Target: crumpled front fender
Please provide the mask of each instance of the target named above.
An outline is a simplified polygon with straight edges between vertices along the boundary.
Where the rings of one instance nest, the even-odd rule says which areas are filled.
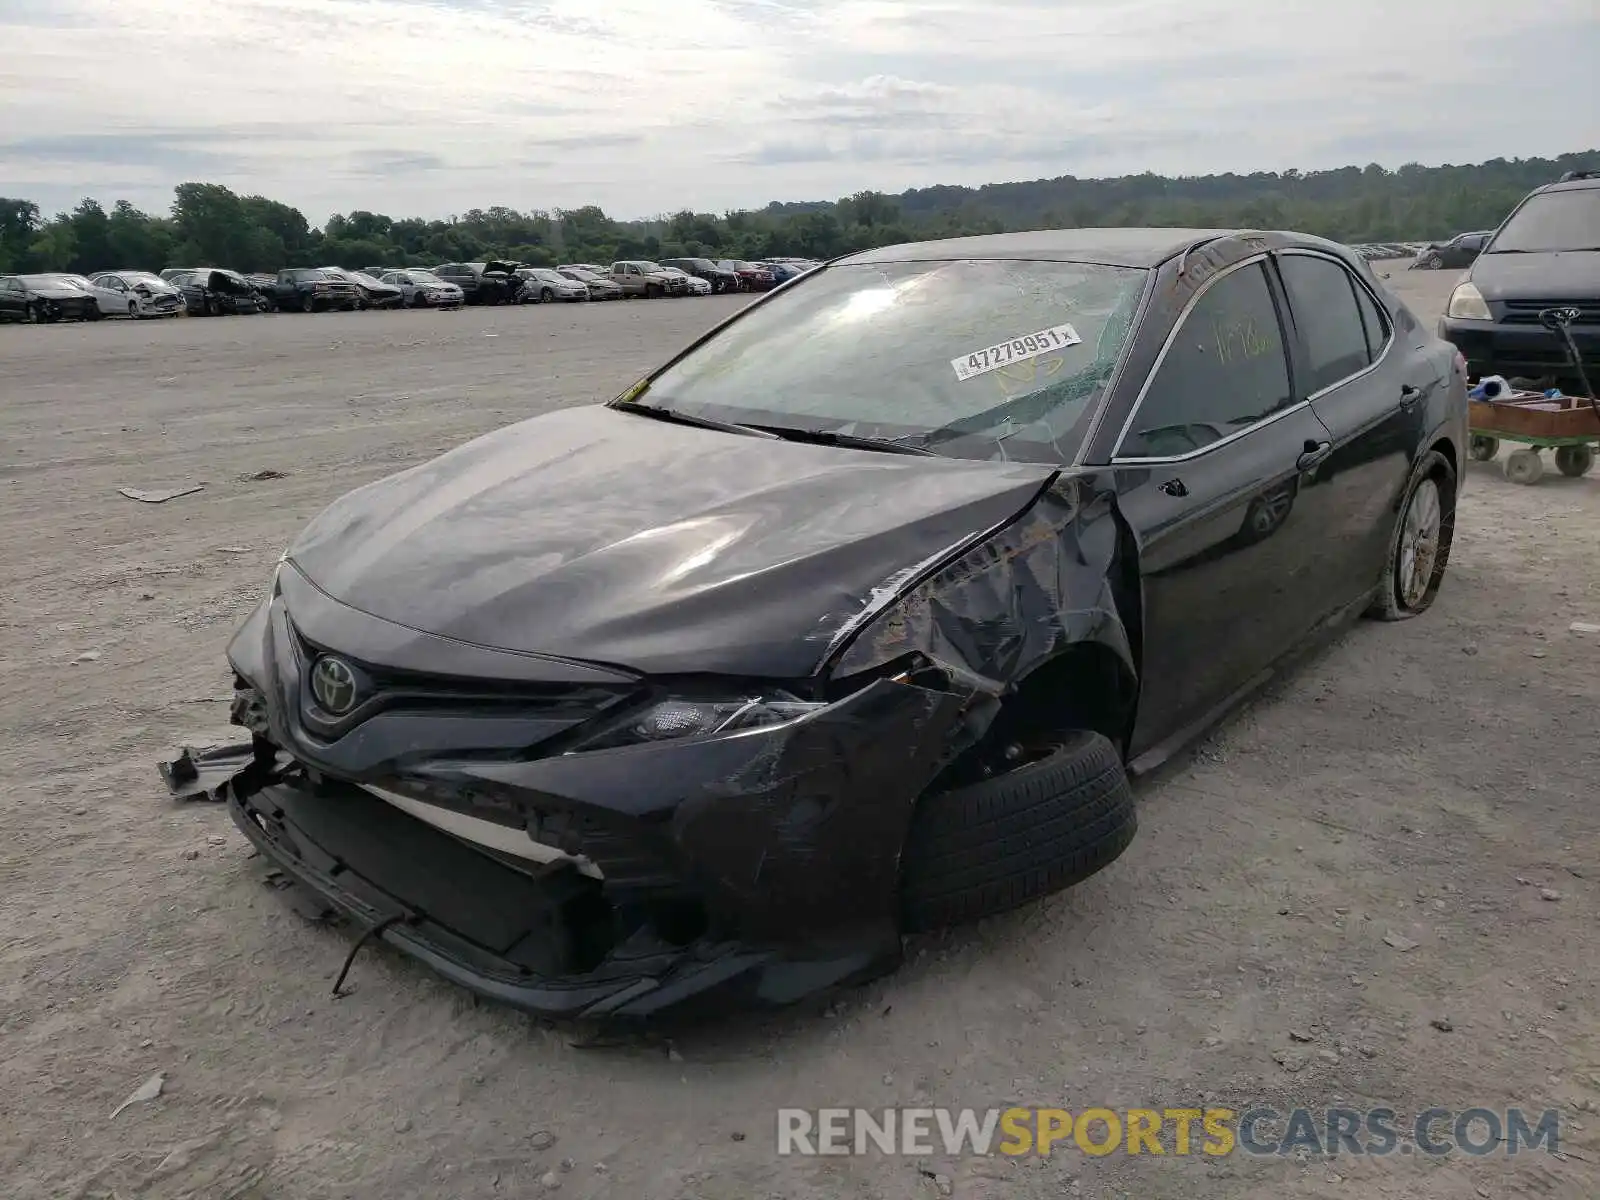
[[[1012,523],[901,593],[898,599],[852,633],[837,649],[832,674],[841,680],[879,670],[917,652],[958,682],[993,695],[1003,695],[1027,675],[1071,647],[1092,643],[1109,651],[1124,668],[1130,682],[1137,677],[1135,658],[1123,616],[1117,594],[1119,531],[1110,494],[1095,490],[1091,477],[1063,476],[1042,492],[1037,501]]]

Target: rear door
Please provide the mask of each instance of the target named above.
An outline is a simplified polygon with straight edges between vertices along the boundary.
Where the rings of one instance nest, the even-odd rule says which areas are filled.
[[[1265,253],[1221,271],[1198,291],[1163,348],[1120,437],[1113,459],[1119,507],[1137,543],[1142,587],[1141,691],[1131,753],[1136,758],[1208,720],[1312,629],[1337,570],[1323,544],[1333,513],[1315,468],[1331,450],[1331,437],[1309,404],[1300,400],[1292,371],[1290,331]]]
[[[1332,523],[1326,532],[1327,553],[1337,556],[1342,566],[1328,600],[1335,606],[1352,602],[1377,583],[1386,560],[1397,507],[1425,431],[1422,425],[1434,390],[1445,385],[1424,330],[1412,329],[1408,345],[1397,337],[1395,321],[1362,279],[1334,256],[1307,249],[1289,249],[1276,254],[1294,331],[1299,398],[1307,401],[1332,434],[1334,450],[1317,474],[1331,502]]]

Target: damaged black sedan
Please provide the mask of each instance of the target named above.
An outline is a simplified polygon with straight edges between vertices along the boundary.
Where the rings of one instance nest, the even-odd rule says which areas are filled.
[[[179,791],[210,790],[275,866],[379,937],[477,992],[552,1016],[644,1016],[709,998],[778,1004],[895,966],[903,933],[999,912],[1084,879],[1120,856],[1137,827],[1129,777],[1158,763],[1344,615],[1407,618],[1430,607],[1446,569],[1467,422],[1462,365],[1348,250],[1320,239],[1280,233],[1105,229],[999,235],[878,249],[826,264],[736,314],[607,405],[560,410],[492,433],[336,501],[286,549],[266,597],[231,641],[236,720],[253,738],[232,756],[185,758],[166,774]]]

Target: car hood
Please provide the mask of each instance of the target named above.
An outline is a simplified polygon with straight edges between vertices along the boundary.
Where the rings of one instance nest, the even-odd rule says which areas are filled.
[[[816,672],[834,638],[908,572],[1023,513],[1056,472],[1038,464],[995,464],[791,443],[676,425],[599,406],[554,412],[490,433],[424,464],[351,492],[314,519],[286,554],[322,591],[353,608],[421,631],[504,650],[557,655],[656,673],[701,672],[794,680]]]
[[[1486,300],[1516,299],[1587,300],[1600,298],[1600,251],[1566,251],[1554,253],[1505,253],[1480,255],[1473,264],[1469,277]]]

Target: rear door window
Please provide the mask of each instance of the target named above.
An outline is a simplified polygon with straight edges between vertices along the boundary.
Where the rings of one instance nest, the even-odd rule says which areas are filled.
[[[1371,350],[1357,302],[1355,281],[1343,266],[1329,258],[1293,253],[1280,255],[1279,264],[1289,303],[1307,355],[1308,375],[1302,390],[1308,395],[1319,393],[1364,370],[1371,363]]]
[[[1185,456],[1243,431],[1293,403],[1287,353],[1278,311],[1262,263],[1236,269],[1213,283],[1185,317],[1138,406],[1117,454],[1120,459]]]
[[[1358,284],[1355,289],[1370,357],[1374,362],[1382,352],[1390,337],[1390,324],[1387,316],[1374,301],[1369,291]]]

